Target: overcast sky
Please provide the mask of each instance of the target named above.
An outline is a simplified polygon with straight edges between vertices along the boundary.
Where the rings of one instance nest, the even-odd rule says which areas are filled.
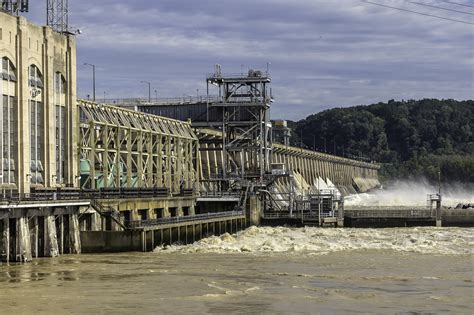
[[[194,95],[205,92],[205,75],[213,71],[214,63],[222,64],[223,72],[240,73],[242,69],[255,68],[265,70],[267,62],[271,62],[270,70],[275,101],[272,110],[272,118],[300,119],[327,108],[366,104],[392,99],[451,98],[461,100],[474,98],[474,0],[451,0],[459,5],[438,0],[423,1],[377,0],[371,2],[472,23],[465,24],[375,5],[356,0],[325,1],[307,0],[153,0],[94,0],[70,0],[70,27],[79,28],[84,32],[78,36],[78,93],[81,98],[92,93],[91,68],[83,66],[84,62],[97,64],[97,97],[102,98],[105,90],[107,98],[147,97],[148,87],[139,80],[152,81],[152,90],[157,89],[159,97]],[[29,18],[37,23],[45,24],[45,0],[31,2]],[[425,6],[427,5],[442,7],[456,12]]]

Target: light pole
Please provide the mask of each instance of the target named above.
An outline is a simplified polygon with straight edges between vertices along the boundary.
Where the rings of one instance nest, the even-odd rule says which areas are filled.
[[[140,81],[140,83],[143,83],[148,84],[148,98],[150,104],[151,102],[151,82],[145,81]]]
[[[158,100],[158,92],[156,88],[154,91],[155,93],[155,97],[157,103]]]
[[[93,100],[95,103],[96,99],[96,80],[95,69],[95,65],[93,64],[88,63],[84,63],[84,65],[89,66],[91,66],[93,71]]]

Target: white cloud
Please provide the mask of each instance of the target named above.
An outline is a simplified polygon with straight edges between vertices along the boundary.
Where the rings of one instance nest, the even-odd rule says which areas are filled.
[[[293,119],[301,118],[316,111],[333,106],[345,106],[397,99],[432,97],[463,99],[474,99],[474,25],[463,24],[364,3],[358,0],[324,1],[293,0],[233,1],[203,0],[173,0],[99,1],[86,0],[71,3],[71,22],[85,30],[79,38],[78,66],[87,61],[98,64],[101,89],[119,97],[143,95],[144,87],[137,83],[140,79],[152,81],[162,96],[194,95],[196,88],[204,89],[204,78],[216,62],[222,64],[225,71],[240,72],[241,65],[264,68],[267,61],[272,61],[273,90],[276,98],[272,112],[275,116],[287,115],[290,106]],[[372,1],[378,3],[425,13],[474,22],[473,16],[414,5],[402,0]],[[90,90],[89,69],[79,66],[79,93],[84,96]],[[44,10],[35,2],[34,12],[32,19],[40,20]],[[450,8],[454,6],[435,0],[430,0],[423,3]],[[469,11],[469,8],[457,6],[457,10]]]

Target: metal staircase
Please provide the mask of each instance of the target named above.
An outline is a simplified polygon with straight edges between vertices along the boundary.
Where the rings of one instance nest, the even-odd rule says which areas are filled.
[[[91,199],[90,204],[97,212],[98,213],[102,216],[107,218],[108,217],[112,219],[115,222],[122,228],[125,230],[129,229],[128,228],[122,221],[122,216],[119,211],[109,206],[105,206],[100,203],[97,199]]]

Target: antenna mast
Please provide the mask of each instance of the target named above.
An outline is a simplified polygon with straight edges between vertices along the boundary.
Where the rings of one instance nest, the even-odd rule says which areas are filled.
[[[69,32],[68,31],[69,26],[68,21],[68,0],[47,0],[47,25],[51,27],[55,31],[61,33]]]
[[[21,12],[28,12],[29,8],[29,1],[27,0],[1,0],[0,3],[0,9],[5,11],[8,12],[13,15],[17,15]]]

